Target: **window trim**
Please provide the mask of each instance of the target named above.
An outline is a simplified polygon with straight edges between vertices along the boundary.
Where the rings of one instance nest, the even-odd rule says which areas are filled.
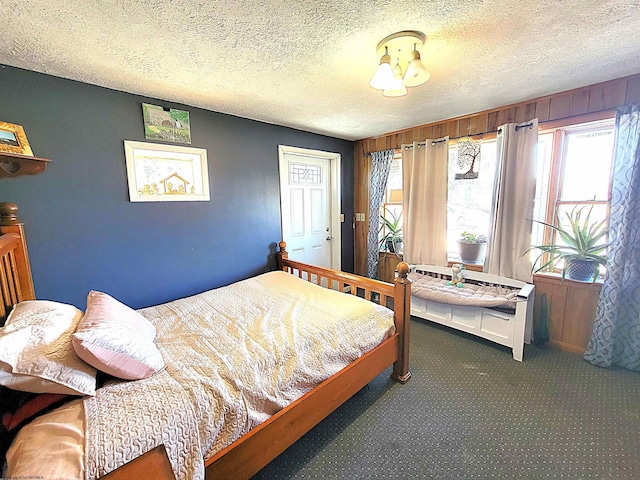
[[[566,158],[567,140],[568,135],[578,133],[582,131],[591,131],[598,128],[613,128],[615,136],[615,109],[592,114],[549,122],[539,125],[539,135],[553,133],[551,163],[549,170],[548,187],[544,222],[554,225],[559,221],[557,214],[561,205],[577,205],[581,204],[606,205],[606,216],[608,224],[610,213],[611,189],[611,182],[609,186],[607,200],[561,200],[564,163]],[[544,226],[541,244],[546,245],[550,244],[554,241],[555,231]],[[555,274],[561,271],[557,269],[549,272],[538,272],[538,274],[546,273]],[[548,257],[547,253],[541,262],[544,263]]]

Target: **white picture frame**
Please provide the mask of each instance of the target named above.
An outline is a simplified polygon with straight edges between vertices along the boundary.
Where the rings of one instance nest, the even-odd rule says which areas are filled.
[[[195,201],[210,201],[207,153],[206,149],[176,145],[171,145],[125,140],[124,144],[130,202]]]

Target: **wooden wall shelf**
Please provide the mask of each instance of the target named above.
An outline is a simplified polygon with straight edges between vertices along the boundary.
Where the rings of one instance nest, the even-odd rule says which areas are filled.
[[[4,152],[0,152],[0,178],[4,178],[15,177],[23,175],[33,175],[45,171],[50,160],[48,159],[18,154]]]

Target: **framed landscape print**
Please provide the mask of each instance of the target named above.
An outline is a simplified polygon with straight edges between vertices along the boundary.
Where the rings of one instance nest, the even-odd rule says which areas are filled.
[[[33,156],[33,153],[27,139],[26,135],[22,126],[6,122],[0,121],[0,152],[4,152],[9,153]]]
[[[186,201],[209,201],[210,197],[206,149],[173,145],[168,145],[124,140],[130,202]]]
[[[144,126],[146,139],[191,144],[189,113],[186,111],[161,107],[157,105],[142,103]]]

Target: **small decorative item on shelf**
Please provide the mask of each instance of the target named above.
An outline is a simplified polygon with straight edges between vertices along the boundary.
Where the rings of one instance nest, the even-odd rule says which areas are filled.
[[[48,159],[34,157],[23,128],[22,126],[6,122],[0,121],[0,178],[5,178],[36,174],[45,170],[49,161]]]
[[[568,228],[564,228],[560,225],[553,225],[540,221],[535,221],[552,229],[558,237],[556,243],[534,246],[527,250],[525,254],[532,250],[537,249],[542,251],[533,262],[533,272],[535,273],[545,270],[552,271],[556,269],[561,269],[563,279],[567,278],[579,281],[595,281],[599,275],[600,267],[606,265],[607,258],[605,252],[608,245],[604,240],[607,234],[606,220],[598,221],[591,221],[590,217],[593,210],[592,204],[583,220],[583,211],[586,206],[574,207],[571,212],[566,214],[568,222]],[[540,262],[540,267],[535,266]]]
[[[402,217],[391,210],[385,209],[387,216],[381,215],[380,233],[382,236],[379,235],[380,241],[379,247],[381,251],[386,251],[399,255],[402,251],[403,238],[401,221]]]
[[[33,156],[33,153],[27,139],[26,135],[22,126],[6,122],[0,121],[0,152],[29,156]]]
[[[487,242],[487,236],[480,234],[476,234],[465,231],[463,231],[459,240],[458,238],[458,248],[461,261],[465,263],[480,263],[484,260],[484,256]]]

